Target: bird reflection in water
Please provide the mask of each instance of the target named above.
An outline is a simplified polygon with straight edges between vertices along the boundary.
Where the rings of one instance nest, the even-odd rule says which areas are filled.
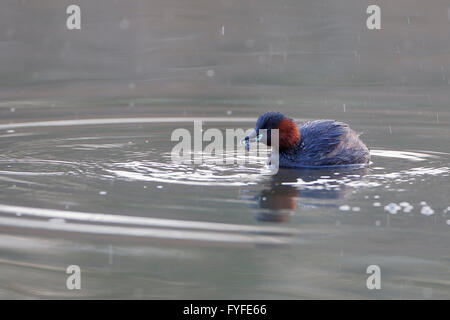
[[[302,168],[300,169],[292,169],[280,168],[277,174],[270,176],[264,184],[265,188],[259,192],[259,194],[248,199],[253,200],[251,205],[258,209],[255,219],[258,221],[269,222],[285,222],[289,220],[289,216],[299,207],[308,208],[326,207],[337,208],[338,204],[334,201],[327,202],[326,200],[336,200],[348,198],[354,188],[345,185],[349,182],[353,182],[361,179],[367,173],[367,168],[361,168],[341,167],[343,168],[311,169]]]

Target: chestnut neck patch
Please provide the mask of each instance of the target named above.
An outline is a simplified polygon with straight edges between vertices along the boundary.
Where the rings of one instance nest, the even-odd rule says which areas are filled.
[[[284,119],[279,122],[277,129],[279,130],[279,148],[280,150],[284,150],[292,148],[299,142],[300,138],[299,130],[298,130],[297,126],[292,120],[288,119]]]

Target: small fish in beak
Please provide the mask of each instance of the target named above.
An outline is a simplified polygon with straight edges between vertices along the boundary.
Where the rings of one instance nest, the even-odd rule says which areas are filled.
[[[253,130],[250,134],[243,139],[242,142],[245,143],[245,147],[246,151],[249,151],[250,147],[250,142],[258,142],[261,140],[262,136],[262,134],[258,135],[256,131],[257,130]]]

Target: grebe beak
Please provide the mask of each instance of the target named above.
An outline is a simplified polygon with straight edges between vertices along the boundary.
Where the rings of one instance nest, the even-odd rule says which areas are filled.
[[[249,135],[245,137],[243,141],[245,142],[249,142],[255,140],[256,140],[257,136],[256,130],[253,130]]]

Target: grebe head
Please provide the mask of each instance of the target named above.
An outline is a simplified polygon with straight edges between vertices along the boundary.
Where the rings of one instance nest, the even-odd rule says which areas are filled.
[[[265,135],[262,137],[269,147],[272,145],[271,136],[271,129],[279,129],[279,149],[282,150],[288,149],[293,147],[299,142],[300,136],[297,126],[293,120],[278,112],[267,112],[259,116],[254,131],[244,139],[248,141],[260,135],[260,132],[260,130],[265,129]],[[261,134],[263,134],[262,130]]]

